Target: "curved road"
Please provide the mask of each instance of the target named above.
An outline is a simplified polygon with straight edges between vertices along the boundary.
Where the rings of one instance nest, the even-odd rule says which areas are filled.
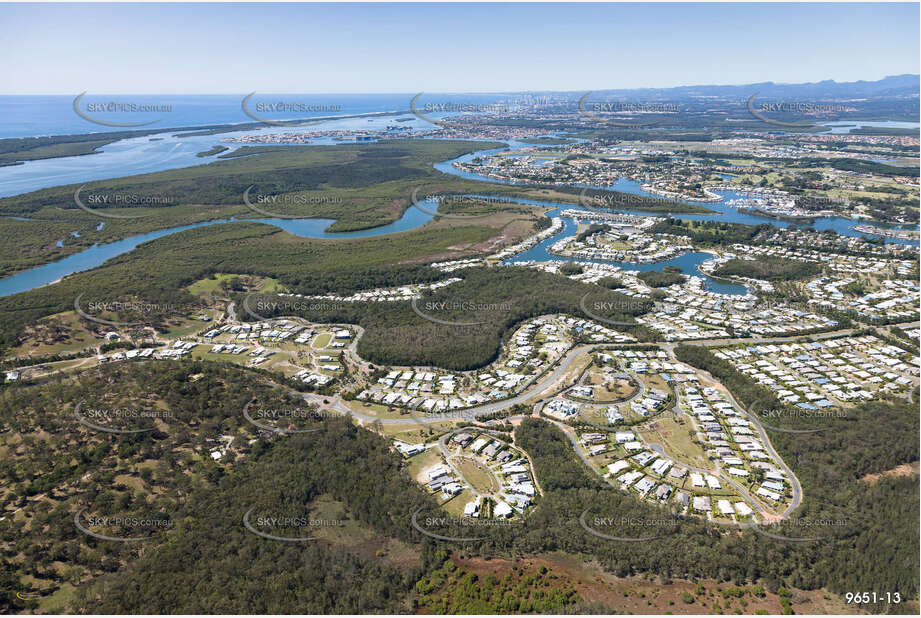
[[[573,348],[559,361],[555,369],[514,397],[473,407],[435,415],[426,415],[425,420],[429,422],[458,419],[475,420],[479,416],[490,414],[529,400],[536,394],[556,388],[564,375],[578,356],[587,351],[610,346],[610,344],[583,344]],[[790,481],[792,490],[792,500],[781,516],[786,519],[802,503],[802,488],[799,480],[775,450],[763,426],[746,408],[739,403],[725,387],[708,372],[698,370],[716,385],[729,399],[754,425],[765,448]],[[339,412],[353,416],[365,422],[379,422],[384,425],[395,425],[412,423],[419,424],[421,420],[411,419],[383,419],[350,409],[337,397],[325,397],[308,393],[299,393],[305,400],[314,402],[323,407],[330,407]],[[734,488],[744,498],[763,512],[758,501],[753,499],[747,490],[718,470],[706,470],[694,468],[698,472],[715,475]],[[603,477],[583,453],[574,434],[566,430],[561,424],[550,420],[565,432],[582,461],[596,473]],[[674,343],[662,346],[674,362],[679,362],[674,355]],[[322,404],[323,399],[329,400],[331,404]]]
[[[773,446],[768,435],[757,417],[737,401],[730,391],[718,380],[707,371],[700,369],[695,369],[714,383],[719,391],[727,396],[730,402],[746,416],[754,425],[765,448],[773,458],[775,463],[783,470],[790,482],[793,494],[791,503],[782,513],[782,518],[787,518],[802,503],[802,488],[799,480],[777,452]],[[677,362],[673,350],[674,346],[665,346],[671,358]],[[735,482],[729,481],[731,485],[735,486]]]

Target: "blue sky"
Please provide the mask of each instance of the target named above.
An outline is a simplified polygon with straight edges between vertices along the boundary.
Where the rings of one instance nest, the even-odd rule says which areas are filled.
[[[738,84],[765,81],[789,82],[875,80],[888,75],[919,72],[919,4],[685,4],[242,4],[0,5],[0,94],[147,93],[244,93],[252,91],[283,93],[483,92],[651,87],[704,84]]]

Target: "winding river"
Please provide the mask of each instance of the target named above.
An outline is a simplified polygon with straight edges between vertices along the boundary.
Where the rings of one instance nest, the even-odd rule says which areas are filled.
[[[196,158],[196,153],[205,151],[233,133],[214,136],[181,137],[177,134],[152,140],[148,137],[123,140],[107,146],[97,155],[33,161],[0,169],[0,196],[14,195],[47,187],[192,166],[212,162],[214,157]],[[17,273],[0,280],[0,298],[53,283],[65,276],[100,266],[107,260],[132,250],[142,243],[190,229],[235,221],[226,219],[164,229],[102,245],[97,245],[58,261]],[[324,232],[332,219],[245,219],[272,225],[301,237],[330,239],[367,237],[400,232],[418,228],[432,219],[432,214],[410,206],[398,221],[372,229],[343,233]],[[685,274],[705,277],[708,289],[725,294],[746,294],[744,286],[715,280],[700,273],[697,267],[711,255],[694,251],[663,262],[651,264],[609,262],[625,269],[639,271],[660,270],[669,265],[680,267]],[[767,223],[783,229],[798,224],[745,213],[726,205],[722,203],[707,203],[715,214],[681,214],[681,219],[714,220],[751,224]],[[507,139],[507,147],[480,151],[435,164],[435,170],[460,177],[494,183],[521,185],[528,183],[500,180],[459,170],[452,164],[512,149],[530,148],[534,145]],[[514,260],[565,260],[547,253],[547,248],[562,237],[574,234],[577,226],[570,220],[566,220],[562,231],[517,256]],[[814,220],[814,228],[820,230],[830,229],[847,236],[861,236],[852,227],[860,222],[839,217],[825,217]],[[331,121],[313,126],[312,130],[325,129],[370,128],[392,121],[386,118]],[[621,178],[612,186],[596,188],[654,197],[640,188],[640,183]],[[518,199],[515,202],[550,207],[550,217],[574,205]],[[734,191],[720,191],[727,201],[741,196]],[[637,215],[662,215],[642,211],[618,210]],[[310,142],[317,145],[331,143],[327,138]],[[278,127],[264,130],[265,135],[279,132]],[[429,202],[427,210],[437,210],[437,204]],[[426,124],[416,119],[412,124],[419,123],[424,129]]]
[[[0,280],[0,298],[53,283],[67,275],[95,268],[112,258],[130,251],[143,243],[186,230],[229,222],[258,222],[275,226],[292,234],[308,238],[336,239],[366,237],[401,232],[420,227],[432,219],[433,215],[414,207],[408,209],[400,219],[390,224],[371,229],[352,232],[332,233],[323,231],[335,220],[329,219],[282,219],[272,218],[250,219],[223,219],[164,229],[102,245],[97,245],[57,261],[17,273]],[[437,208],[437,202],[425,203],[427,209],[433,210]]]

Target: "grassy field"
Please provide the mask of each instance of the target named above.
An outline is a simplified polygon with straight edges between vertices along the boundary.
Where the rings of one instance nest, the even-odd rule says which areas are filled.
[[[442,508],[449,514],[455,517],[459,517],[463,516],[464,509],[467,503],[475,499],[475,494],[469,489],[465,489],[457,495],[450,498],[441,504]]]
[[[653,389],[660,390],[666,393],[672,392],[666,381],[658,374],[647,373],[645,374],[638,374],[639,378],[646,388],[650,390]]]
[[[380,426],[382,433],[396,439],[415,444],[432,442],[434,438],[455,427],[460,421],[455,419],[436,421],[428,420],[425,413],[417,411],[410,412],[403,408],[390,408],[377,404],[368,404],[357,401],[343,401],[346,407],[365,416],[381,419],[400,420],[405,422],[382,424]],[[367,425],[372,425],[373,421],[363,422]]]
[[[357,400],[353,401],[346,401],[345,404],[348,408],[367,416],[384,419],[396,419],[405,420],[407,424],[416,423],[407,409],[399,407],[389,407],[384,405],[373,403],[363,402]],[[424,419],[425,414],[421,412],[413,412],[418,416]]]
[[[621,401],[630,397],[637,392],[638,388],[631,380],[622,378],[610,378],[606,376],[600,371],[591,368],[587,373],[584,383],[594,385],[594,396],[593,401],[600,403],[611,403]]]
[[[22,372],[22,379],[32,380],[49,376],[58,373],[68,373],[76,371],[82,371],[100,365],[95,357],[88,357],[40,364],[27,369]]]
[[[693,427],[686,417],[663,413],[647,423],[635,429],[644,439],[648,443],[661,444],[664,448],[666,453],[677,461],[693,466],[708,469],[712,467],[704,451],[687,432],[693,432]]]
[[[71,584],[65,582],[56,590],[51,594],[47,596],[41,596],[41,599],[37,603],[40,613],[66,613],[66,608],[69,607],[75,598],[76,587]]]
[[[326,348],[330,344],[332,337],[332,333],[326,332],[321,332],[316,336],[311,344],[315,348]]]
[[[217,362],[228,362],[243,366],[251,366],[251,361],[255,358],[248,355],[248,352],[255,346],[251,345],[247,347],[251,348],[242,354],[210,353],[210,345],[199,345],[192,349],[191,358],[198,360],[205,360]],[[287,360],[288,357],[284,354],[276,353],[267,357],[267,360],[262,362],[258,366],[265,369],[270,368],[273,364]]]
[[[416,482],[425,483],[429,480],[423,477],[422,473],[426,470],[442,462],[442,458],[439,449],[432,448],[424,452],[416,455],[407,460],[407,471]]]
[[[327,493],[316,498],[307,506],[309,510],[309,519],[314,522],[322,522],[327,525],[310,525],[310,535],[326,543],[343,548],[360,555],[373,556],[395,566],[408,566],[418,561],[419,555],[417,548],[401,541],[382,535],[353,516],[343,502],[336,500]]]
[[[210,323],[199,320],[195,318],[187,317],[181,317],[170,321],[169,327],[163,331],[164,337],[172,339],[191,336],[208,327]]]
[[[381,433],[386,436],[395,439],[414,444],[426,443],[430,443],[445,432],[457,427],[459,421],[453,420],[434,422],[427,421],[427,425],[421,425],[417,422],[410,419],[410,422],[406,424],[381,424]],[[371,426],[371,423],[365,423],[365,426]]]
[[[472,458],[461,456],[452,458],[451,462],[479,494],[493,494],[497,492],[501,489],[501,485],[487,466]]]
[[[543,389],[534,393],[525,403],[527,405],[532,405],[552,394],[554,391],[558,391],[575,383],[575,382],[583,372],[592,362],[592,357],[590,353],[582,353],[575,359],[570,366],[564,373],[560,380],[554,385],[549,385]]]
[[[597,426],[603,427],[613,431],[613,430],[626,428],[625,423],[611,424],[607,421],[607,417],[606,413],[608,405],[599,405],[595,406],[587,405],[580,411],[580,416],[587,421]],[[625,421],[629,420],[626,414],[621,409],[621,413],[625,416]]]

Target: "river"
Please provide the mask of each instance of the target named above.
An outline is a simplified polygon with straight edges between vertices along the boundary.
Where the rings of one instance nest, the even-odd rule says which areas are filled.
[[[219,142],[220,138],[236,135],[232,133],[216,136],[180,137],[176,134],[154,139],[147,137],[122,140],[105,147],[102,154],[35,161],[19,166],[0,168],[0,196],[32,191],[40,188],[209,163],[214,157],[201,158],[194,156]],[[132,250],[142,243],[185,230],[231,221],[219,220],[161,230],[90,248],[55,262],[23,271],[0,280],[0,298],[53,283],[66,275],[98,267],[107,260]],[[324,231],[332,221],[328,219],[246,219],[274,225],[297,236],[328,239],[368,237],[411,230],[426,224],[433,216],[410,206],[398,221],[372,229],[343,233],[329,233]],[[710,255],[694,251],[658,264],[613,263],[625,269],[639,271],[660,270],[669,265],[679,266],[685,274],[706,277],[708,289],[727,294],[745,294],[745,286],[719,281],[705,276],[696,269]],[[776,227],[785,228],[798,224],[742,212],[721,202],[706,204],[715,214],[680,214],[683,219],[724,221],[751,224],[767,223]],[[451,175],[494,183],[524,185],[528,183],[499,180],[459,170],[452,164],[511,149],[528,148],[534,145],[507,139],[508,147],[479,151],[435,164],[435,169]],[[566,225],[562,231],[514,258],[518,260],[563,260],[558,256],[551,256],[546,249],[560,238],[575,233],[575,223],[566,219]],[[369,129],[392,123],[392,118],[351,118],[318,124],[308,129]],[[860,222],[839,217],[824,217],[815,220],[813,227],[819,230],[830,229],[847,236],[861,236],[852,227]],[[640,183],[622,177],[612,186],[594,188],[654,197],[640,188]],[[574,205],[526,200],[515,201],[552,208],[551,216]],[[726,200],[741,197],[733,191],[720,191]],[[617,210],[633,214],[662,216],[662,214],[630,210]],[[261,130],[266,135],[280,132],[278,127]],[[429,126],[421,120],[415,119],[406,124]],[[328,138],[310,143],[319,144],[333,143]],[[438,204],[430,203],[427,209],[434,210]],[[891,242],[910,243],[887,238]],[[285,128],[280,131],[302,130]]]
[[[400,219],[390,224],[366,230],[338,233],[331,233],[323,231],[335,220],[329,219],[279,219],[271,218],[238,220],[224,219],[170,228],[131,237],[107,244],[94,246],[60,260],[17,273],[0,280],[0,298],[37,288],[55,282],[64,276],[98,267],[108,260],[132,250],[142,243],[186,230],[229,222],[259,222],[275,226],[292,234],[308,238],[338,239],[366,237],[401,232],[419,227],[432,219],[433,215],[411,206]],[[434,202],[423,202],[428,210],[435,210],[438,204]]]

